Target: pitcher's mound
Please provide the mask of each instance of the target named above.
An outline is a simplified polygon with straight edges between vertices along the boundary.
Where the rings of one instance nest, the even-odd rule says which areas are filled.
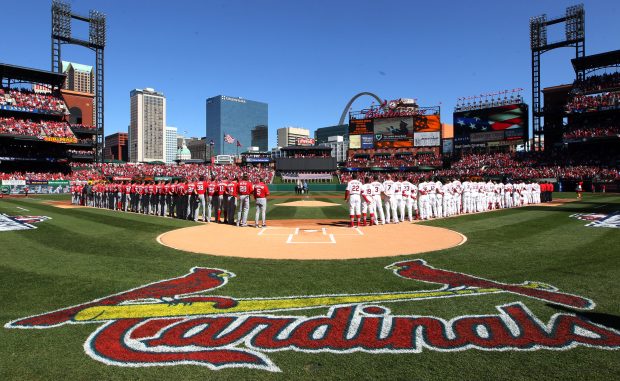
[[[306,201],[305,200],[301,200],[299,201],[295,201],[283,203],[275,204],[275,206],[301,207],[320,207],[339,206],[339,204],[335,203],[319,201],[310,200]]]
[[[317,259],[345,259],[379,257],[415,254],[449,248],[466,242],[466,237],[457,232],[443,228],[427,226],[407,222],[380,226],[351,228],[333,221],[319,223],[309,220],[295,220],[295,226],[280,224],[262,228],[233,226],[213,223],[170,231],[157,237],[159,243],[177,249],[191,252],[223,256],[274,259],[297,259],[302,260]]]

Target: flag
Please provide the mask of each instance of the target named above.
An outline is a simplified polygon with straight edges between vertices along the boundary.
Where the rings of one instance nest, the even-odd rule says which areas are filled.
[[[224,139],[225,142],[229,144],[232,144],[235,140],[231,135],[227,134],[225,134]]]
[[[241,147],[241,143],[237,140],[236,145],[237,147]]]

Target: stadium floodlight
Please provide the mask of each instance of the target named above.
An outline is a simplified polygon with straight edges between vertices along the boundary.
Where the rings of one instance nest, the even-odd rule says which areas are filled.
[[[71,8],[70,4],[60,0],[54,0],[52,3],[52,35],[55,37],[63,38],[67,39],[71,37]]]
[[[94,45],[104,47],[106,43],[106,18],[105,14],[95,10],[91,10],[89,13],[90,22],[89,25],[89,42]]]

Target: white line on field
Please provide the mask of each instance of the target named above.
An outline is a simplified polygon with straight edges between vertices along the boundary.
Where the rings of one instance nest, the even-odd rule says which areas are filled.
[[[288,244],[292,243],[293,234],[289,234],[288,239],[286,242]]]
[[[17,206],[16,207],[16,208],[24,211],[29,211],[29,209],[24,208]]]
[[[329,235],[331,242],[332,243],[336,244],[336,242],[335,238],[333,234],[329,234]]]

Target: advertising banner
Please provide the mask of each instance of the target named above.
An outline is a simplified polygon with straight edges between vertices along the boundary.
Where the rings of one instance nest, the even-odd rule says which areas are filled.
[[[360,149],[361,147],[361,135],[350,135],[349,138],[349,148],[352,149]]]
[[[360,135],[361,137],[361,148],[364,149],[370,149],[374,148],[374,137],[371,133],[370,135]]]
[[[492,131],[490,132],[483,132],[471,133],[470,136],[470,141],[471,143],[475,143],[495,141],[503,140],[504,138],[504,131]]]
[[[65,138],[61,137],[44,137],[43,140],[48,142],[61,143],[77,143],[77,138],[73,137],[69,137]]]
[[[299,146],[314,146],[315,144],[315,140],[314,138],[304,137],[300,137],[296,139],[296,145]]]
[[[452,153],[454,149],[454,143],[452,139],[444,139],[443,142],[443,153]]]
[[[414,132],[438,132],[441,130],[440,115],[429,115],[427,116],[422,115],[413,117]]]
[[[440,146],[440,132],[415,132],[414,135],[414,147],[425,147]]]
[[[3,185],[16,186],[22,186],[26,185],[26,181],[24,180],[2,180],[1,184]]]
[[[373,119],[358,119],[356,120],[350,120],[349,125],[349,135],[358,135],[369,134],[373,133]]]

